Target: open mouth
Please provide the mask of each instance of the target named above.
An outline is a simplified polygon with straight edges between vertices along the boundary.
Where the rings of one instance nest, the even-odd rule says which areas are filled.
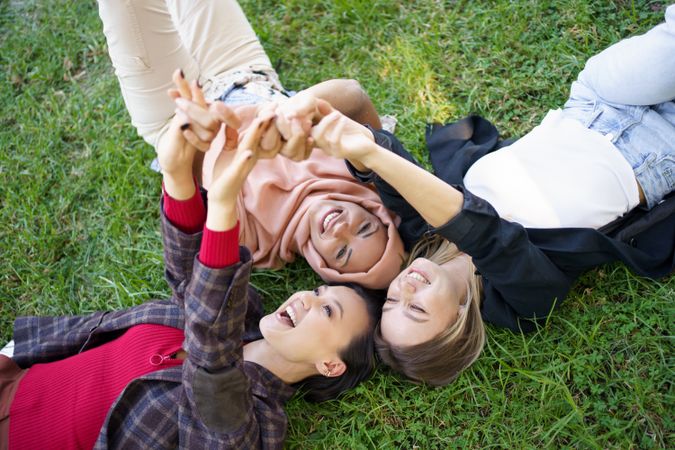
[[[336,219],[342,212],[342,210],[338,209],[334,209],[330,211],[324,216],[324,217],[321,224],[321,233],[323,233],[327,230],[328,230],[332,223],[334,219]]]
[[[406,276],[407,277],[425,284],[429,285],[430,283],[426,276],[420,272],[414,269],[411,269]]]
[[[276,314],[279,320],[286,324],[290,327],[297,327],[297,320],[295,312],[290,305],[285,308],[285,310]]]

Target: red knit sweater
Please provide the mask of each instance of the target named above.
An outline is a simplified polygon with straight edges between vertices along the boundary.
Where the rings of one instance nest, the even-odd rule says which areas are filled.
[[[131,380],[159,369],[182,364],[181,360],[170,358],[180,348],[185,335],[181,330],[160,325],[144,324],[132,327],[117,339],[84,352],[56,362],[33,365],[21,381],[10,410],[9,449],[91,449],[95,443],[107,413],[114,401]]]

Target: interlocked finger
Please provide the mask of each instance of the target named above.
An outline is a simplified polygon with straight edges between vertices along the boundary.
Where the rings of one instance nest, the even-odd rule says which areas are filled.
[[[203,92],[199,83],[197,80],[193,80],[190,84],[190,87],[192,95],[192,101],[201,106],[207,109],[207,103],[204,97]]]
[[[181,97],[189,101],[192,100],[192,96],[190,88],[188,83],[185,79],[183,73],[181,69],[176,69],[173,74],[172,78],[177,90],[179,91]]]

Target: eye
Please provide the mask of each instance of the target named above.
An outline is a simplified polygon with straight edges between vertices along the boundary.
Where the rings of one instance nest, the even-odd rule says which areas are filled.
[[[367,232],[371,227],[372,226],[370,222],[368,222],[366,223],[360,227],[357,234],[363,234]]]
[[[411,309],[418,312],[425,313],[427,312],[422,308],[417,305],[413,305],[415,304],[411,305]]]
[[[398,299],[391,298],[387,298],[386,301],[386,302],[393,303],[397,303],[398,301]]]
[[[332,316],[332,309],[330,305],[323,305],[322,307],[327,316],[330,317]]]
[[[340,259],[346,254],[347,250],[347,246],[343,246],[338,252],[336,256],[336,259]]]
[[[319,294],[319,288],[317,288],[313,289],[313,291],[314,295],[318,296]]]

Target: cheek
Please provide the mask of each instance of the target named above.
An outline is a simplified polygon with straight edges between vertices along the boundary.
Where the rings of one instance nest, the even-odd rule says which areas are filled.
[[[274,328],[272,327],[272,323],[273,317],[268,315],[263,317],[260,321],[259,324],[260,331],[265,339],[270,339],[274,334]]]
[[[397,338],[405,335],[407,330],[400,314],[398,314],[397,310],[391,310],[382,315],[380,326],[381,334],[386,341],[393,344],[397,343]]]
[[[362,251],[367,252],[371,255],[376,255],[381,256],[384,252],[386,246],[387,240],[387,235],[385,230],[381,228],[377,233],[373,235],[361,242],[360,247]]]

